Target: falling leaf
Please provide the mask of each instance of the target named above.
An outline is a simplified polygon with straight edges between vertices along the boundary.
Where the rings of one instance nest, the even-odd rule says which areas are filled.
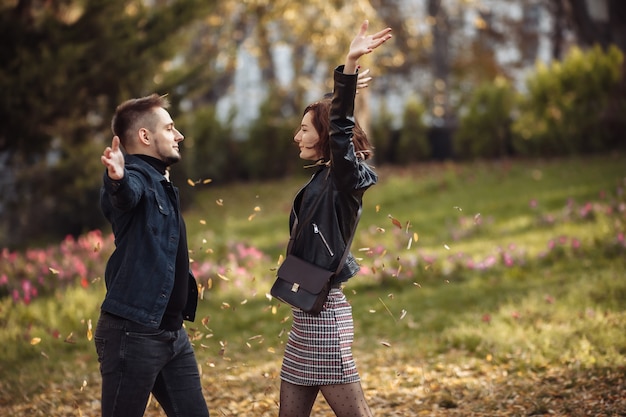
[[[474,217],[474,222],[476,223],[480,222],[480,218],[481,214],[479,213],[477,213]]]
[[[396,277],[399,277],[402,270],[402,265],[399,265],[397,270],[395,274],[392,274]]]
[[[400,320],[401,320],[406,316],[407,312],[407,311],[403,309],[401,312]]]
[[[380,227],[376,227],[378,228],[376,229],[378,232],[385,233],[385,229]]]
[[[420,284],[416,282],[414,282],[413,285],[419,288],[421,288],[421,284]]]
[[[364,252],[370,251],[370,248],[368,247],[362,247],[364,248],[359,248],[358,251],[362,252],[366,251]]]
[[[462,208],[458,206],[454,206],[453,208],[459,211],[462,211]]]
[[[379,296],[379,300],[383,305],[386,310],[395,322],[397,322],[393,314],[381,298]]]
[[[376,205],[375,207],[375,211],[378,213],[380,210],[380,205]]]
[[[188,186],[189,185],[193,187],[195,187],[195,182],[190,179],[187,179]]]
[[[30,344],[32,345],[36,345],[40,343],[41,342],[41,338],[37,337],[35,337],[31,339]]]
[[[407,245],[407,250],[410,250],[412,245],[413,240],[412,236],[411,239],[410,237]]]
[[[447,250],[450,250],[450,247],[446,244],[444,244],[444,248]]]
[[[92,330],[92,323],[91,319],[88,320],[87,337],[88,341],[91,341],[93,337]]]
[[[206,220],[202,219],[198,222],[201,223],[199,224],[206,225]]]
[[[56,275],[59,274],[59,270],[55,269],[51,267],[49,267],[49,270],[51,273]]]
[[[212,182],[212,179],[206,179],[202,181],[203,184],[207,184]]]
[[[252,214],[249,216],[248,217],[248,221],[249,221],[253,220],[256,215],[257,214],[252,213],[254,214]]]
[[[402,225],[401,222],[389,214],[388,217],[392,222],[394,225],[400,229],[402,229]]]
[[[200,300],[204,300],[204,293],[205,289],[204,285],[200,284],[198,284],[198,291]]]
[[[226,281],[230,281],[228,280],[230,279],[225,276],[221,274],[217,273],[218,277],[223,280]]]
[[[217,205],[222,206],[223,206],[223,199],[217,199],[216,202]]]
[[[386,347],[391,347],[391,344],[390,343],[385,341],[381,341],[380,344]]]
[[[416,232],[415,231],[413,235],[413,239],[416,243],[418,240],[418,233]]]
[[[262,209],[258,206],[255,206],[254,209],[255,212],[260,212],[261,210]]]
[[[407,233],[409,233],[409,229],[411,228],[411,224],[410,221],[408,221],[406,222],[405,233],[409,234]]]
[[[65,338],[64,342],[67,343],[73,344],[76,343],[74,338],[73,336],[73,332],[69,332],[71,333]]]

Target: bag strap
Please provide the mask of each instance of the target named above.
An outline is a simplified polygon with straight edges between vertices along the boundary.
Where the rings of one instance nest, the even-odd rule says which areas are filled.
[[[341,259],[335,272],[335,275],[338,274],[343,267],[350,249],[354,236],[356,233],[356,228],[354,233],[352,233],[350,237],[346,243],[346,246]],[[298,218],[296,217],[293,225],[291,231],[289,243],[287,249],[287,254],[291,253],[292,246],[295,239],[297,224],[298,226]],[[362,207],[360,206],[357,212],[355,223],[357,226],[362,212]],[[319,196],[316,202],[315,207],[317,206],[317,201],[318,203],[320,199]],[[310,218],[307,219],[307,223]]]

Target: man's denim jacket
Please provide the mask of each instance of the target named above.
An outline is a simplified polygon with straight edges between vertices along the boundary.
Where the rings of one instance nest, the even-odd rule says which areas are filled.
[[[119,181],[111,180],[105,170],[100,201],[102,212],[112,225],[116,247],[107,264],[105,274],[107,293],[101,308],[105,311],[153,328],[158,328],[167,306],[174,285],[176,256],[180,237],[180,223],[182,217],[177,214],[180,207],[175,207],[168,194],[172,192],[178,205],[178,190],[154,168],[142,159],[132,155],[124,155],[126,159],[124,177]],[[183,319],[193,321],[195,317],[198,290],[195,279],[190,270],[189,275],[189,291],[187,305],[183,313]]]

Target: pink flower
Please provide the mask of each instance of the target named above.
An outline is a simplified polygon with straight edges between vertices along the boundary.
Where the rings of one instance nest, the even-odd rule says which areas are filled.
[[[505,265],[508,267],[510,267],[514,265],[514,262],[510,254],[506,253],[504,253],[503,256]]]

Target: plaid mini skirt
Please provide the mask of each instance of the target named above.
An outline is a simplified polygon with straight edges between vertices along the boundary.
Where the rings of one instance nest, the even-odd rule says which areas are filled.
[[[354,337],[354,328],[351,306],[340,288],[332,288],[322,311],[317,317],[292,307],[293,321],[285,349],[280,376],[282,380],[296,385],[311,386],[354,383],[360,381],[352,354],[352,345]]]

